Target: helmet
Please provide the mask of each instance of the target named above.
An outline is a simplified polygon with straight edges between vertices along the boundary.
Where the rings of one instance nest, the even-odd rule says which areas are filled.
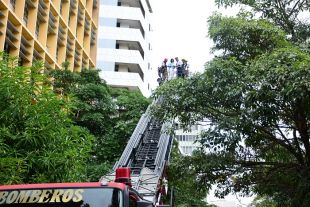
[[[164,62],[167,62],[169,60],[166,58],[164,58]]]

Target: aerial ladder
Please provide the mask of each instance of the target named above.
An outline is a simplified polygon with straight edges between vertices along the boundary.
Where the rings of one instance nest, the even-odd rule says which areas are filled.
[[[130,185],[135,190],[146,200],[152,202],[154,206],[166,206],[162,204],[162,196],[167,192],[167,184],[165,174],[165,170],[169,159],[172,146],[172,138],[168,132],[168,130],[172,124],[171,122],[162,122],[150,114],[150,108],[154,105],[161,104],[162,98],[157,98],[159,99],[153,101],[153,102],[142,116],[139,121],[124,150],[119,160],[115,164],[111,173],[102,177],[100,181],[104,183],[110,182],[114,180],[118,169],[130,169]]]

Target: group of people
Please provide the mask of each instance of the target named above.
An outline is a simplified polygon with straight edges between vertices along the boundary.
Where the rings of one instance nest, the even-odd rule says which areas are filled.
[[[186,59],[179,60],[179,58],[177,57],[173,58],[175,59],[171,58],[168,63],[168,59],[166,57],[163,61],[161,66],[159,67],[158,68],[158,74],[159,78],[157,80],[159,84],[161,84],[165,81],[167,81],[173,79],[177,77],[182,77],[180,78],[188,77],[189,72],[188,67],[189,69],[189,66]]]

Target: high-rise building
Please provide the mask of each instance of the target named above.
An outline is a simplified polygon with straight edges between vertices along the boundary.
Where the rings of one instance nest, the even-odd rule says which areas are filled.
[[[191,156],[194,150],[197,150],[200,146],[200,144],[196,142],[199,139],[201,131],[203,130],[203,127],[197,124],[192,126],[190,131],[185,131],[181,128],[177,127],[175,131],[176,139],[178,142],[179,149],[182,154],[185,155]]]
[[[150,15],[152,12],[152,8],[149,0],[100,0],[99,28],[97,62],[97,67],[103,71],[100,74],[101,78],[107,81],[107,84],[113,87],[121,87],[141,91],[144,96],[149,96],[151,91],[150,86],[150,72],[151,68],[150,63],[150,50],[151,52],[150,35],[151,28],[150,19]]]
[[[97,43],[96,45],[98,22],[99,8],[99,4],[98,0],[0,0],[0,49],[13,56],[19,57],[19,64],[29,66],[36,60],[40,60],[45,63],[45,67],[50,69],[61,68],[61,64],[66,61],[70,63],[69,68],[73,71],[79,71],[83,68],[96,67],[96,53]]]

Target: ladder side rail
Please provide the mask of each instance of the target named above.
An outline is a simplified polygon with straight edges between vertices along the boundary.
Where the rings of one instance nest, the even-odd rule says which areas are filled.
[[[166,153],[169,140],[169,136],[168,135],[164,135],[163,137],[164,141],[163,144],[158,153],[155,161],[156,168],[155,169],[156,172],[160,173],[161,170],[163,166],[163,164],[165,160],[165,155]]]
[[[121,166],[125,166],[130,158],[134,148],[137,147],[138,143],[139,143],[144,132],[146,128],[149,121],[149,116],[147,116],[144,114],[143,114],[138,123],[125,148],[123,152],[121,157],[117,163],[113,168],[113,170],[117,170],[115,169]]]
[[[172,137],[170,136],[166,138],[168,139],[168,141],[164,151],[165,151],[162,155],[161,160],[159,160],[158,166],[159,166],[156,170],[155,168],[156,173],[162,175],[163,171],[164,170],[166,165],[169,161],[172,147]]]
[[[160,162],[163,151],[162,153],[163,149],[164,143],[165,138],[166,140],[166,135],[162,134],[164,135],[161,135],[161,143],[159,147],[158,146],[158,150],[155,160],[155,171],[157,172],[160,167],[159,164],[160,166]]]
[[[166,131],[170,124],[166,122],[162,125],[161,134],[161,136],[158,144],[159,152],[157,155],[155,162],[158,162],[159,157],[162,155],[162,150],[166,148],[166,143],[168,139],[168,133],[167,135]]]
[[[171,127],[171,123],[167,123],[167,122],[163,124],[162,128],[163,136],[161,136],[161,141],[160,139],[161,144],[159,147],[159,149],[155,160],[155,164],[156,166],[155,171],[161,173],[165,164],[165,162],[167,155],[166,155],[169,150],[168,148],[170,148],[169,145],[170,142],[171,144],[171,136],[165,132],[166,129],[170,127]]]

